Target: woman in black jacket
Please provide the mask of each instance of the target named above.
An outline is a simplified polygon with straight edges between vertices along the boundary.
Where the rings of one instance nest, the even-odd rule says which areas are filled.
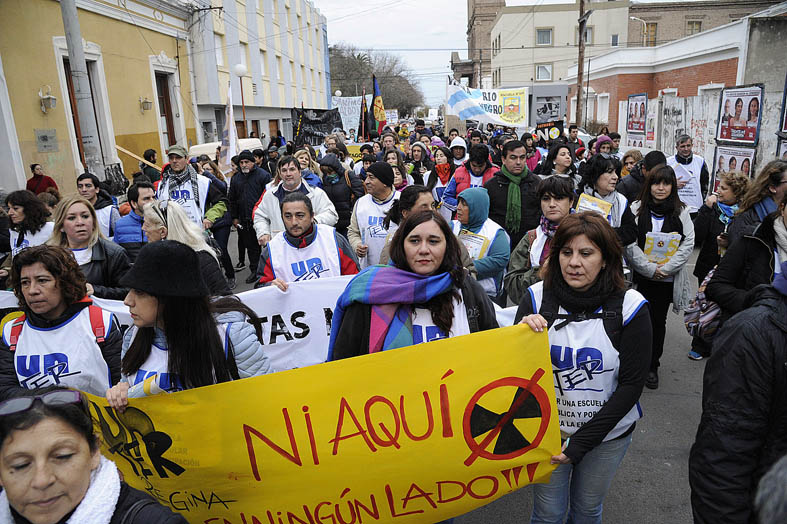
[[[120,300],[124,298],[128,290],[120,285],[120,280],[130,268],[130,261],[126,252],[123,248],[104,238],[99,229],[99,225],[95,210],[89,201],[79,196],[73,196],[62,200],[56,209],[53,232],[46,244],[58,246],[71,250],[87,281],[87,294],[102,298]]]
[[[747,296],[752,289],[761,284],[770,284],[780,263],[787,262],[787,194],[782,199],[776,212],[769,215],[758,225],[752,234],[746,235],[732,244],[720,261],[706,289],[706,297],[721,306],[721,323],[745,308]]]
[[[323,175],[323,189],[335,207],[339,218],[334,228],[342,235],[346,237],[355,201],[362,197],[365,193],[363,184],[354,172],[346,170],[335,154],[327,154],[320,161],[320,169]]]
[[[457,336],[498,327],[493,304],[479,284],[467,276],[462,266],[458,241],[443,218],[433,211],[422,211],[408,215],[395,234],[391,246],[391,266],[371,266],[354,277],[338,300],[333,319],[328,359],[335,360]],[[424,297],[423,303],[415,304],[409,302],[413,296]],[[400,321],[409,315],[410,323]],[[386,337],[391,330],[395,337]],[[373,310],[382,314],[372,315]]]

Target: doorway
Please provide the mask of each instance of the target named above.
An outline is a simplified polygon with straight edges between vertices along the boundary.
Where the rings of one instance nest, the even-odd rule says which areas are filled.
[[[164,142],[168,147],[176,143],[174,128],[174,121],[172,111],[172,106],[170,97],[169,82],[169,74],[156,72],[155,76],[158,100],[159,114],[162,132],[164,135]]]

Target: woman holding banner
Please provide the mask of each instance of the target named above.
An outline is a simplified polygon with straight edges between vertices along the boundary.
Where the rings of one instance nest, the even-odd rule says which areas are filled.
[[[333,317],[329,347],[328,360],[336,360],[403,347],[439,339],[458,336],[498,327],[493,304],[479,284],[467,275],[462,266],[459,244],[445,220],[433,211],[421,211],[409,215],[396,231],[390,248],[391,265],[370,267],[358,274],[349,284],[338,300]]]
[[[187,245],[171,240],[163,240],[143,246],[133,268],[125,276],[122,283],[130,289],[124,303],[129,309],[134,325],[125,332],[122,350],[121,381],[105,392],[110,405],[120,411],[125,410],[129,398],[193,388],[270,373],[270,362],[261,343],[261,322],[254,312],[232,296],[211,302],[208,289],[201,274],[197,254]]]
[[[552,457],[551,464],[558,464],[548,484],[533,485],[534,501],[531,523],[563,523],[568,511],[568,522],[601,523],[603,503],[615,473],[631,441],[636,422],[642,415],[638,402],[648,372],[651,332],[648,303],[638,291],[625,289],[622,267],[622,249],[615,233],[606,220],[593,211],[569,215],[562,221],[553,239],[549,257],[542,270],[543,280],[528,289],[517,310],[515,321],[526,324],[536,332],[548,331],[558,408],[562,408],[559,420],[563,444],[561,453]]]

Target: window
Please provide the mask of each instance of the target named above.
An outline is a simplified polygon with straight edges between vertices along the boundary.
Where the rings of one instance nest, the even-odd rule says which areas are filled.
[[[247,62],[247,47],[249,47],[245,44],[241,44],[239,47],[239,54],[240,64],[241,64],[248,69]]]
[[[694,34],[698,33],[702,31],[702,21],[687,21],[686,36],[690,36]]]
[[[552,81],[552,64],[536,64],[536,81]]]
[[[266,74],[266,66],[267,68],[266,60],[267,62],[266,52],[261,50],[259,53],[260,60],[261,76],[265,76]]]
[[[586,26],[585,31],[585,44],[593,44],[593,26]],[[579,28],[578,25],[575,29],[575,44],[579,44]]]
[[[222,36],[214,33],[214,46],[217,66],[224,66]]]
[[[597,106],[597,111],[596,120],[603,123],[608,123],[609,111],[609,106],[610,98],[609,94],[605,93],[597,96],[598,105]]]
[[[277,56],[276,58],[277,70],[277,77],[278,81],[283,82],[283,75],[282,58]]]
[[[552,46],[552,28],[544,28],[542,29],[536,29],[536,45],[543,46]]]
[[[611,46],[614,47],[618,47],[619,45],[619,35],[617,34],[612,34],[611,37]]]
[[[653,22],[647,22],[646,25],[646,34],[645,36],[646,46],[655,46],[657,42],[657,23]]]

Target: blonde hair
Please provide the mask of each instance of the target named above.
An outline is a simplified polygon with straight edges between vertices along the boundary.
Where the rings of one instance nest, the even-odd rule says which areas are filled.
[[[634,149],[627,151],[622,158],[622,163],[625,164],[625,162],[628,157],[632,157],[634,159],[635,163],[640,161],[644,158],[642,154],[639,150],[635,149]]]
[[[746,193],[750,182],[748,177],[741,172],[734,171],[732,172],[726,172],[721,174],[720,178],[733,192],[737,201],[740,202]]]
[[[78,195],[65,198],[59,202],[54,212],[54,222],[53,233],[46,243],[49,245],[69,248],[68,240],[66,234],[62,229],[69,209],[76,204],[83,204],[88,210],[92,217],[93,226],[91,235],[88,242],[88,248],[92,248],[97,243],[99,239],[105,238],[100,230],[96,212],[92,204],[83,197]]]
[[[307,168],[319,176],[320,172],[320,168],[318,163],[314,159],[311,154],[307,149],[299,149],[292,155],[298,160],[301,156],[306,155],[309,160]]]
[[[218,257],[214,249],[207,243],[205,235],[200,227],[191,221],[181,206],[176,202],[169,200],[164,207],[160,207],[160,202],[150,202],[143,207],[143,220],[148,221],[158,227],[165,227],[167,231],[167,239],[177,241],[188,246],[197,252],[206,251],[218,261]]]

